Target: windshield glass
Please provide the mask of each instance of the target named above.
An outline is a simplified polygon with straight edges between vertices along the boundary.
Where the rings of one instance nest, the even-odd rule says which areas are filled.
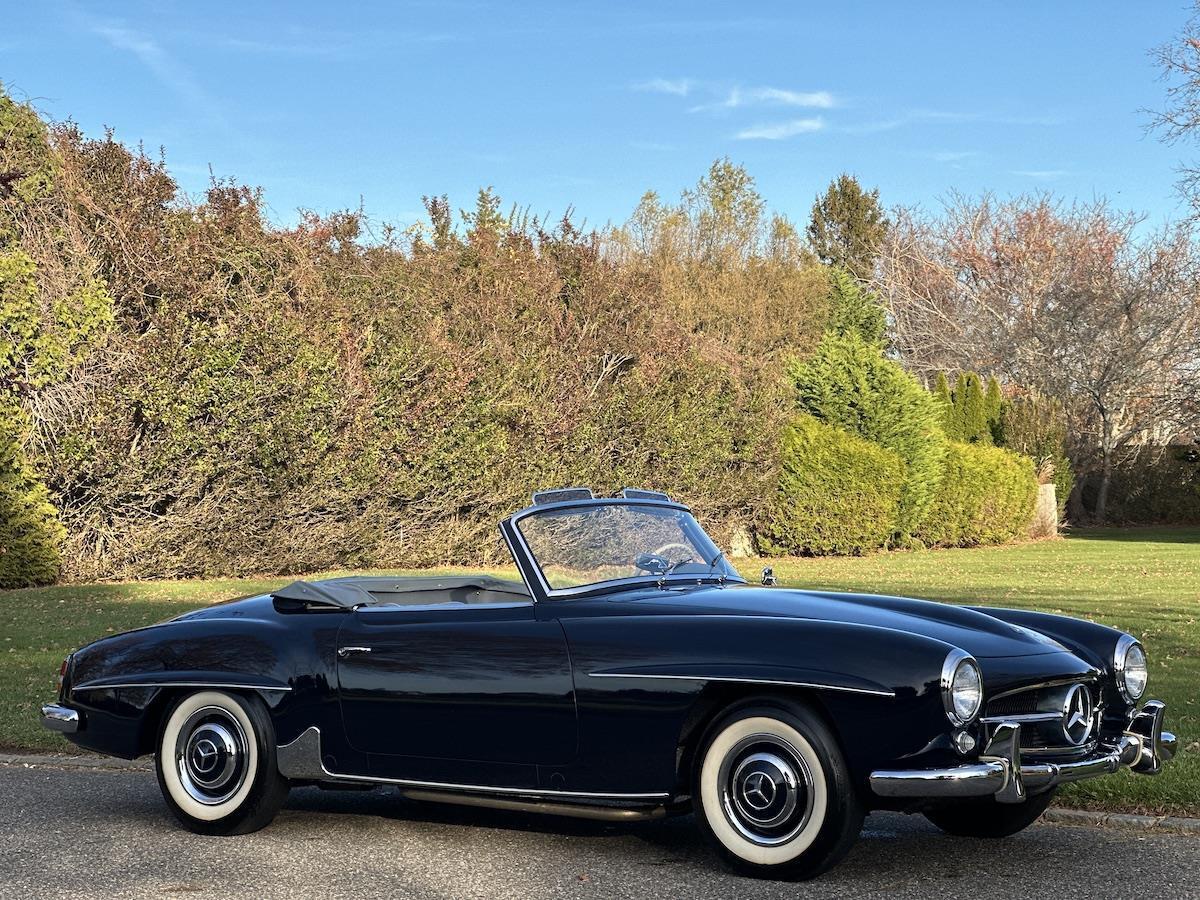
[[[607,504],[534,512],[521,519],[517,526],[551,590],[581,587],[632,578],[692,577],[740,578],[688,512],[663,506],[624,504]]]

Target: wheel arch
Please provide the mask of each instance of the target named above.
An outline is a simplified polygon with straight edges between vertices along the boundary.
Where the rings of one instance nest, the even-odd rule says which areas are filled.
[[[842,735],[820,690],[804,687],[766,686],[752,683],[711,682],[703,689],[685,719],[676,745],[676,779],[685,792],[689,791],[699,752],[714,723],[740,708],[757,705],[776,706],[782,709],[794,704],[802,704],[818,715],[830,730],[844,755]]]
[[[246,698],[255,697],[261,701],[268,718],[273,718],[272,707],[267,698],[263,696],[264,690],[250,687],[232,687],[216,683],[209,685],[172,685],[159,688],[144,709],[138,731],[137,744],[138,756],[156,753],[158,740],[167,717],[178,701],[192,694],[205,691],[217,691],[235,696]]]

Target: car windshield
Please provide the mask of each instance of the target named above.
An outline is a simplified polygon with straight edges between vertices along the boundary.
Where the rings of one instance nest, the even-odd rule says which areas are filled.
[[[617,503],[535,511],[522,517],[517,525],[550,590],[564,590],[635,578],[675,580],[682,577],[741,578],[686,509],[649,504]]]

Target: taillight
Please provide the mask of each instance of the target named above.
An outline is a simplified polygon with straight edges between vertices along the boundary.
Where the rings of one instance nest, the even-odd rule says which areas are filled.
[[[57,687],[61,690],[70,662],[70,656],[68,655],[61,663],[59,672],[57,678]]]

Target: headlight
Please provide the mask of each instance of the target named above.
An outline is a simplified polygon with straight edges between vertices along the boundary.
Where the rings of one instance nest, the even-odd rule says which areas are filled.
[[[1130,635],[1123,635],[1117,644],[1114,655],[1114,675],[1119,692],[1128,703],[1135,703],[1144,694],[1148,678],[1147,657],[1140,643]]]
[[[979,668],[975,660],[962,651],[956,649],[949,653],[943,665],[941,684],[944,707],[949,718],[956,725],[965,725],[974,719],[981,709],[983,697],[982,682]]]

